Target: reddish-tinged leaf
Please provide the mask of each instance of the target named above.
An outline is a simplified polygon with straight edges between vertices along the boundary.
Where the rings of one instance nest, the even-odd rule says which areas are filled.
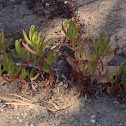
[[[32,50],[23,42],[22,43],[22,44],[27,50],[33,54],[37,55],[36,54],[38,53]]]

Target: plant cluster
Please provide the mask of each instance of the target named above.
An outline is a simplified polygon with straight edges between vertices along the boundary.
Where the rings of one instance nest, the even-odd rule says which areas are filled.
[[[95,38],[91,39],[93,40],[93,46],[94,48],[87,51],[89,51],[88,53],[88,57],[86,57],[85,52],[84,43],[78,41],[79,37],[78,39],[78,33],[80,29],[80,27],[78,26],[76,26],[75,21],[72,20],[65,22],[68,23],[66,30],[65,28],[62,24],[62,28],[65,34],[69,39],[70,40],[70,44],[68,45],[67,46],[73,50],[75,55],[75,58],[71,60],[73,60],[73,63],[75,59],[76,66],[80,69],[78,70],[83,73],[83,75],[87,74],[89,75],[93,75],[97,69],[98,72],[100,72],[99,70],[100,66],[103,70],[104,68],[102,61],[103,57],[107,55],[108,55],[107,49],[108,49],[110,41],[110,37],[106,39],[105,34],[100,32],[99,37],[97,42]]]
[[[0,51],[1,55],[0,64],[0,76],[3,77],[5,73],[8,77],[8,81],[13,80],[15,79],[23,83],[27,84],[28,81],[32,82],[38,78],[38,77],[42,77],[42,79],[45,73],[46,73],[50,75],[50,79],[49,80],[51,86],[53,84],[54,76],[54,72],[51,67],[55,61],[56,61],[58,56],[56,48],[51,48],[52,44],[50,41],[45,41],[44,36],[43,38],[42,32],[38,32],[38,30],[35,26],[31,26],[29,33],[29,35],[28,36],[24,30],[23,33],[24,39],[16,40],[15,43],[15,52],[14,52],[8,49],[11,45],[11,40],[7,45],[5,42],[5,37],[3,31],[0,35]],[[74,78],[78,78],[84,81],[87,81],[83,84],[86,84],[89,79],[90,81],[89,83],[91,83],[91,77],[97,72],[101,75],[101,71],[105,70],[104,69],[104,65],[103,61],[104,57],[109,55],[112,52],[108,52],[108,50],[110,43],[110,37],[106,38],[104,33],[99,33],[99,37],[98,39],[92,38],[93,47],[89,50],[85,51],[85,42],[83,42],[79,41],[79,33],[81,29],[80,25],[77,25],[75,20],[66,20],[65,25],[62,25],[62,29],[65,34],[68,38],[69,39],[69,43],[64,43],[64,45],[71,49],[74,53],[74,57],[66,56],[67,60],[72,67],[72,76],[74,81]],[[110,83],[109,87],[107,84],[107,93],[111,93],[113,89],[117,89],[117,86],[120,87],[120,84],[125,91],[126,89],[126,72],[125,67],[121,64],[119,71],[114,77],[110,78],[108,74],[109,85]],[[20,63],[17,63],[13,60],[14,58],[19,59]],[[8,51],[10,51],[9,55]]]
[[[83,84],[86,84],[85,86],[88,87],[88,86],[91,82],[91,78],[94,74],[99,73],[100,77],[102,75],[102,71],[104,71],[104,58],[114,52],[112,51],[108,51],[108,49],[110,46],[110,37],[106,38],[105,34],[103,33],[99,33],[99,36],[97,40],[93,37],[92,40],[93,47],[91,49],[87,49],[88,53],[86,56],[85,42],[80,42],[79,39],[79,33],[80,27],[77,25],[76,25],[75,21],[71,20],[67,20],[69,21],[66,21],[66,27],[62,25],[62,29],[67,37],[69,38],[70,42],[70,44],[66,46],[68,47],[74,51],[75,58],[71,58],[70,56],[68,62],[72,65],[73,69],[73,76],[75,76],[75,78],[79,77],[84,81],[86,81],[85,83],[83,82]],[[116,92],[120,93],[126,90],[126,73],[125,66],[123,65],[121,65],[116,75],[111,77],[109,75],[105,75],[109,82],[105,84],[106,89],[109,94],[111,94],[113,93],[111,92],[116,90]],[[87,91],[81,91],[83,93]],[[93,88],[90,86],[89,87],[89,88]],[[88,90],[87,88],[85,89]],[[87,45],[86,47],[88,47]],[[84,88],[86,87],[82,87]],[[86,78],[88,79],[85,79]],[[118,90],[119,89],[121,90]],[[88,85],[87,84],[88,83]]]
[[[7,73],[7,75],[9,78],[9,80],[13,80],[15,79],[20,81],[26,84],[29,80],[32,82],[39,76],[43,77],[43,73],[47,73],[50,74],[50,82],[52,85],[53,77],[53,72],[51,68],[51,65],[56,61],[57,57],[56,51],[53,49],[49,49],[50,43],[50,41],[46,41],[45,43],[43,36],[42,38],[42,32],[38,32],[38,30],[34,27],[36,26],[31,26],[29,33],[29,35],[28,37],[25,31],[23,31],[24,39],[16,40],[15,42],[15,46],[16,52],[11,51],[8,56],[7,50],[8,48],[11,44],[11,42],[9,42],[6,46],[5,41],[5,39],[3,31],[0,35],[0,51],[2,59],[1,57],[0,61],[0,74],[2,77],[4,73]],[[19,63],[15,63],[13,59],[13,58],[17,58],[18,59],[22,61]]]
[[[105,84],[106,89],[109,95],[118,94],[124,93],[126,90],[126,69],[124,65],[121,65],[118,72],[117,72],[115,76],[110,77],[109,74],[109,72],[107,76],[109,81],[109,84]]]

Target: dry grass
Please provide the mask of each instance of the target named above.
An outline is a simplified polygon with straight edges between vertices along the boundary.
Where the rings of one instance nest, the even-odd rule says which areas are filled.
[[[53,106],[54,109],[53,109],[50,107],[48,107],[48,108],[44,106],[44,107],[40,105],[36,104],[38,103],[33,103],[33,101],[25,98],[19,95],[15,94],[8,94],[8,97],[4,97],[0,96],[0,100],[1,99],[5,101],[7,102],[5,104],[9,105],[20,106],[32,106],[32,108],[37,108],[37,107],[41,109],[48,110],[52,112],[54,112],[62,110],[70,107],[71,106],[73,105],[70,105],[62,107],[62,108],[57,105],[53,100],[49,100],[48,102],[46,101],[42,101],[44,102],[49,106]],[[14,97],[15,98],[10,98],[10,97]]]

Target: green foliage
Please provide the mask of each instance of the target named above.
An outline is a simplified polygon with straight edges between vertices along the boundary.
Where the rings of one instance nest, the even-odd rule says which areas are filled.
[[[34,72],[33,68],[29,73],[28,71],[28,75],[31,80],[33,77]]]
[[[121,77],[121,83],[124,89],[126,90],[126,69],[124,65],[121,65],[119,69],[119,74]]]
[[[37,54],[40,56],[43,56],[44,55],[46,50],[45,49],[48,44],[48,42],[44,42],[44,38],[42,38],[42,32],[38,32],[38,30],[34,27],[36,26],[32,25],[29,32],[29,39],[27,36],[24,30],[23,32],[24,38],[27,43],[28,44],[32,46],[34,50],[30,49],[30,47],[24,43],[23,44],[23,45],[30,53],[38,55]]]
[[[18,66],[12,59],[10,55],[9,58],[6,52],[6,51],[11,45],[11,40],[5,47],[5,37],[3,31],[0,35],[0,52],[2,55],[3,59],[0,60],[0,75],[1,77],[3,73],[7,73],[8,76],[14,79],[17,79],[21,81],[22,82],[26,82],[21,80],[28,80],[30,79],[32,81],[36,79],[43,71],[49,73],[50,73],[51,69],[51,65],[55,62],[57,57],[54,50],[52,50],[48,52],[47,49],[48,48],[50,43],[49,41],[45,42],[44,43],[44,38],[42,38],[42,32],[38,32],[38,30],[34,27],[36,26],[31,26],[29,33],[29,38],[27,35],[25,32],[26,31],[23,31],[24,39],[17,40],[14,42],[16,51],[16,53],[15,53],[10,50],[11,53],[14,58],[17,58],[22,60],[22,61]],[[34,68],[34,69],[31,67],[29,66],[33,66]],[[27,70],[30,68],[32,70]],[[33,74],[36,73],[38,74],[35,75]],[[23,41],[25,40],[26,42]],[[39,73],[36,72],[41,72]]]
[[[109,82],[112,84],[116,83],[117,79],[118,79],[118,75],[110,77],[108,76],[110,75],[107,75]]]
[[[5,37],[3,31],[0,35],[0,52],[5,52]]]
[[[31,64],[36,65],[38,65],[40,63],[40,59],[41,57],[36,56],[38,55],[33,55],[33,63]]]
[[[13,41],[10,41],[7,48],[11,50],[14,49],[15,49],[15,40],[11,40]]]
[[[46,72],[48,73],[50,70],[50,68],[44,59],[43,61],[43,65],[42,69]]]
[[[93,37],[93,42],[95,49],[96,53],[96,57],[99,57],[105,55],[106,52],[108,48],[110,42],[110,38],[108,36],[107,40],[104,33],[99,33],[99,38],[97,42]]]
[[[126,89],[126,69],[124,65],[121,65],[119,69],[119,70],[115,76],[109,77],[109,75],[107,76],[110,83],[114,85],[117,83],[121,83],[122,86],[125,91]]]
[[[92,75],[99,66],[99,65],[103,68],[104,67],[102,62],[102,58],[106,55],[107,52],[108,54],[107,50],[109,46],[110,42],[110,38],[108,36],[107,40],[104,33],[99,33],[99,37],[97,41],[95,40],[97,39],[93,38],[93,43],[95,50],[91,50],[89,53],[89,54],[88,69],[91,75]]]
[[[84,57],[84,52],[83,47],[79,47],[81,48],[76,51],[77,53],[77,58],[80,60],[78,61],[82,61]]]
[[[24,30],[23,32],[24,38],[27,43],[28,44],[22,43],[26,50],[32,54],[33,56],[34,65],[36,65],[40,63],[42,59],[43,67],[42,65],[42,69],[46,72],[49,72],[50,70],[51,65],[55,62],[57,57],[54,51],[55,50],[47,51],[47,48],[46,47],[50,45],[50,41],[48,41],[44,42],[44,38],[42,38],[42,32],[38,32],[38,30],[34,27],[36,26],[31,26],[29,33],[29,39],[27,36]],[[28,45],[32,46],[33,49],[31,49]]]
[[[17,72],[17,68],[14,63],[12,59],[7,56],[7,54],[4,55],[3,64],[2,63],[3,67],[3,70],[1,71],[5,72],[3,71],[7,72],[9,77],[13,77],[12,76],[17,74],[16,70]]]
[[[0,51],[2,54],[6,52],[6,51],[10,45],[12,41],[10,41],[6,44],[8,45],[5,45],[5,36],[3,31],[1,34],[0,32]]]
[[[124,72],[121,78],[121,82],[124,89],[126,90],[126,72]]]
[[[57,46],[55,42],[45,41],[44,37],[42,36],[42,32],[39,32],[37,28],[33,25],[32,25],[30,29],[28,36],[24,30],[23,32],[24,40],[22,39],[17,40],[14,42],[15,46],[16,53],[15,53],[11,51],[12,56],[16,58],[21,59],[21,61],[20,65],[17,65],[10,56],[8,56],[6,51],[11,45],[12,41],[11,41],[7,44],[5,44],[5,39],[6,41],[3,31],[0,35],[0,52],[3,58],[0,61],[0,76],[2,76],[5,72],[11,78],[16,79],[16,78],[20,80],[30,80],[32,81],[36,79],[40,74],[45,73],[45,72],[50,74],[51,78],[52,81],[54,73],[51,67],[53,63],[55,63],[56,60],[58,56],[56,52],[56,48]],[[100,68],[98,67],[104,68],[102,61],[102,60],[108,53],[107,51],[110,44],[110,37],[106,38],[104,33],[100,33],[98,38],[97,41],[94,37],[92,38],[94,49],[92,49],[88,52],[90,57],[86,58],[85,57],[84,50],[85,48],[81,45],[83,45],[81,42],[77,41],[80,28],[81,27],[77,26],[75,20],[66,20],[67,27],[66,25],[66,27],[62,25],[62,29],[65,34],[69,39],[71,43],[68,45],[76,55],[75,58],[72,59],[74,64],[72,67],[77,67],[77,69],[75,68],[78,73],[79,74],[84,76],[82,77],[88,77],[85,75],[89,75],[89,77],[93,76],[93,74]],[[112,85],[112,86],[119,82],[119,78],[121,78],[120,81],[121,84],[125,91],[126,89],[126,70],[124,65],[121,65],[119,70],[115,76],[110,77],[108,72],[107,76],[109,81]],[[111,92],[112,89],[111,86],[108,86],[107,91]],[[55,47],[53,48],[54,43]],[[79,77],[81,76],[76,76]]]
[[[19,77],[21,80],[25,80],[27,75],[28,75],[28,73],[26,69],[24,68],[22,68],[21,72],[19,76]]]
[[[47,62],[50,67],[55,61],[56,61],[57,57],[54,52],[54,50],[52,50],[48,52],[47,55]]]
[[[18,56],[14,56],[17,58],[19,58],[23,60],[23,61],[26,60],[27,52],[27,50],[22,47],[21,46],[21,41],[23,40],[16,40],[15,43],[15,48]]]
[[[120,65],[119,71],[119,75],[120,75],[125,72],[125,66],[124,65]]]
[[[0,63],[0,77],[4,71],[2,68],[2,65]]]
[[[89,61],[88,64],[88,70],[91,75],[93,75],[96,69],[96,63],[93,61]]]
[[[85,49],[80,42],[79,44],[78,42],[78,49],[75,51],[77,58],[76,60],[79,60],[79,64],[78,64],[79,66],[77,67],[82,68],[83,65],[83,70],[79,70],[82,71],[83,74],[88,73],[89,75],[93,75],[97,69],[101,67],[103,69],[104,67],[102,61],[103,57],[107,54],[105,53],[109,53],[107,51],[110,41],[110,38],[108,38],[106,39],[104,34],[102,32],[101,34],[100,32],[99,37],[97,41],[96,40],[93,36],[93,43],[94,49],[90,49],[89,53],[88,51],[89,55],[88,59],[86,59],[87,60],[84,65],[83,62],[85,61],[85,56],[84,55]]]
[[[80,29],[80,27],[79,26],[75,27],[75,20],[69,20],[66,22],[68,25],[68,26],[65,30],[65,28],[62,24],[62,29],[66,36],[71,40],[72,44],[73,51],[74,50],[78,49],[77,48],[76,41],[78,37],[78,33]]]

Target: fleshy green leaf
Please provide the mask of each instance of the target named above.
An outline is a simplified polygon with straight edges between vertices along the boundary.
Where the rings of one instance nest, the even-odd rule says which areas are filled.
[[[27,43],[31,45],[31,42],[28,38],[24,30],[23,32],[24,38]]]
[[[50,69],[48,65],[45,61],[44,59],[43,61],[43,65],[42,69],[46,72],[49,72],[50,70]]]
[[[21,73],[19,77],[20,79],[24,80],[28,74],[25,68],[22,68]]]
[[[31,53],[37,55],[37,52],[34,51],[29,48],[26,44],[22,42],[22,45]]]

